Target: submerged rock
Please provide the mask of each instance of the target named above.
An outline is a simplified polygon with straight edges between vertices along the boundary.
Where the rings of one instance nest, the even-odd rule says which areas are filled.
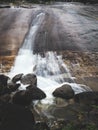
[[[35,74],[28,74],[23,76],[22,75],[21,82],[22,84],[27,85],[25,84],[30,84],[36,86],[37,84],[37,78]]]
[[[60,87],[54,90],[56,91],[53,92],[53,96],[58,97],[65,99],[70,99],[74,97],[74,92],[70,85],[65,84]]]
[[[77,114],[78,116],[79,111],[83,110],[82,109],[79,104],[69,104],[71,105],[63,106],[59,106],[55,105],[48,108],[48,113],[53,116],[57,119],[61,119],[72,120],[77,120],[78,119]]]

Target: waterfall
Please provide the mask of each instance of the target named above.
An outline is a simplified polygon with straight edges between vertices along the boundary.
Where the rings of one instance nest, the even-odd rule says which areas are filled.
[[[39,13],[41,14],[38,14],[34,20],[33,20],[29,31],[26,37],[22,46],[19,50],[18,54],[15,60],[14,66],[13,66],[9,75],[11,76],[16,74],[23,73],[25,74],[30,73],[33,71],[34,63],[33,51],[34,41],[37,34],[37,31],[39,27],[42,23],[42,22],[44,19],[45,14],[43,13]]]
[[[15,60],[15,62],[12,68],[10,73],[9,74],[10,77],[14,76],[17,74],[21,73],[26,74],[31,73],[35,73],[37,76],[38,81],[37,86],[43,90],[46,93],[47,97],[44,101],[43,99],[43,103],[52,103],[53,100],[52,93],[55,89],[65,83],[68,84],[70,84],[75,92],[75,93],[79,93],[80,92],[85,91],[85,89],[80,87],[80,86],[75,83],[74,82],[73,78],[70,73],[69,70],[65,64],[62,59],[62,56],[56,54],[58,53],[54,52],[48,52],[44,53],[44,56],[43,56],[39,54],[33,54],[34,44],[35,38],[37,34],[37,32],[43,21],[45,17],[45,13],[39,13],[32,22],[30,29],[24,41],[22,46],[19,50],[18,54]],[[65,78],[70,78],[73,82],[71,83],[65,82]]]

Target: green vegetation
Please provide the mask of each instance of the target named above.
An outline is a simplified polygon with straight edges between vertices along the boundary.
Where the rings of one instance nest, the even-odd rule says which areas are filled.
[[[76,130],[75,126],[71,123],[70,124],[66,124],[68,125],[61,130]]]
[[[98,130],[98,128],[94,125],[96,124],[89,124],[86,126],[86,130]]]
[[[84,128],[80,128],[82,127],[80,124],[80,127],[76,126],[74,125],[76,124],[71,123],[69,124],[68,124],[61,130],[80,130],[78,129],[87,130],[98,130],[97,126],[94,124],[93,123],[85,125]]]

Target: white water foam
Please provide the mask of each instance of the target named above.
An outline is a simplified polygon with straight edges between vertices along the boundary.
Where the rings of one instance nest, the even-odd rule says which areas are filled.
[[[53,102],[53,98],[52,93],[54,90],[62,85],[62,83],[64,84],[68,84],[72,86],[72,89],[76,92],[74,93],[79,93],[85,91],[86,89],[79,87],[81,86],[75,83],[72,83],[64,82],[64,78],[68,78],[72,79],[72,77],[67,67],[63,61],[62,58],[62,56],[59,56],[55,53],[57,52],[46,52],[44,55],[44,57],[39,54],[33,54],[33,47],[36,35],[37,35],[37,31],[40,26],[42,23],[44,19],[45,14],[43,13],[39,13],[41,14],[38,14],[34,20],[33,19],[32,25],[29,31],[27,36],[26,37],[22,46],[19,51],[18,56],[17,56],[13,67],[12,68],[10,73],[9,74],[10,77],[12,77],[16,75],[17,74],[21,73],[26,74],[31,73],[35,73],[37,76],[38,81],[37,86],[41,89],[46,93],[47,97],[46,99],[41,102],[45,103],[49,103],[49,104]],[[20,90],[21,89],[25,89],[25,86],[21,86]]]
[[[65,82],[61,84],[58,83],[53,80],[47,79],[48,78],[39,77],[38,75],[38,87],[44,91],[46,93],[47,97],[44,99],[42,101],[43,104],[52,104],[54,100],[52,99],[54,98],[52,94],[55,89],[62,86],[62,85],[67,84],[71,86],[75,93],[75,94],[80,93],[84,91],[85,91],[87,90],[83,88],[82,89],[81,84],[71,83]]]

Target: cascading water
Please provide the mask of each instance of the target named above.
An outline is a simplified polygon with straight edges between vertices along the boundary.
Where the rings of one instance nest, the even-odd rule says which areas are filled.
[[[14,65],[14,66],[11,70],[10,75],[13,75],[21,73],[28,74],[26,73],[31,73],[33,69],[34,62],[33,59],[34,59],[33,56],[33,48],[35,37],[37,33],[37,31],[42,22],[44,18],[45,13],[44,15],[44,13],[41,13],[36,16],[36,17],[33,21],[30,29],[25,39],[23,44],[18,53],[18,57],[17,55]]]
[[[33,21],[30,29],[25,39],[23,44],[18,53],[18,55],[16,58],[14,65],[11,70],[11,71],[9,74],[11,77],[17,74],[22,73],[26,74],[30,73],[34,73],[37,75],[38,81],[37,86],[43,90],[46,93],[47,97],[44,101],[43,99],[43,103],[52,103],[53,99],[52,94],[53,91],[62,84],[67,83],[65,84],[70,84],[75,92],[76,93],[78,93],[86,90],[80,87],[80,86],[75,83],[71,83],[65,82],[64,78],[69,78],[73,80],[73,79],[67,67],[64,63],[61,56],[58,56],[56,52],[46,52],[43,57],[39,54],[33,54],[34,44],[35,38],[37,34],[38,29],[41,25],[45,17],[45,13],[39,13]]]

